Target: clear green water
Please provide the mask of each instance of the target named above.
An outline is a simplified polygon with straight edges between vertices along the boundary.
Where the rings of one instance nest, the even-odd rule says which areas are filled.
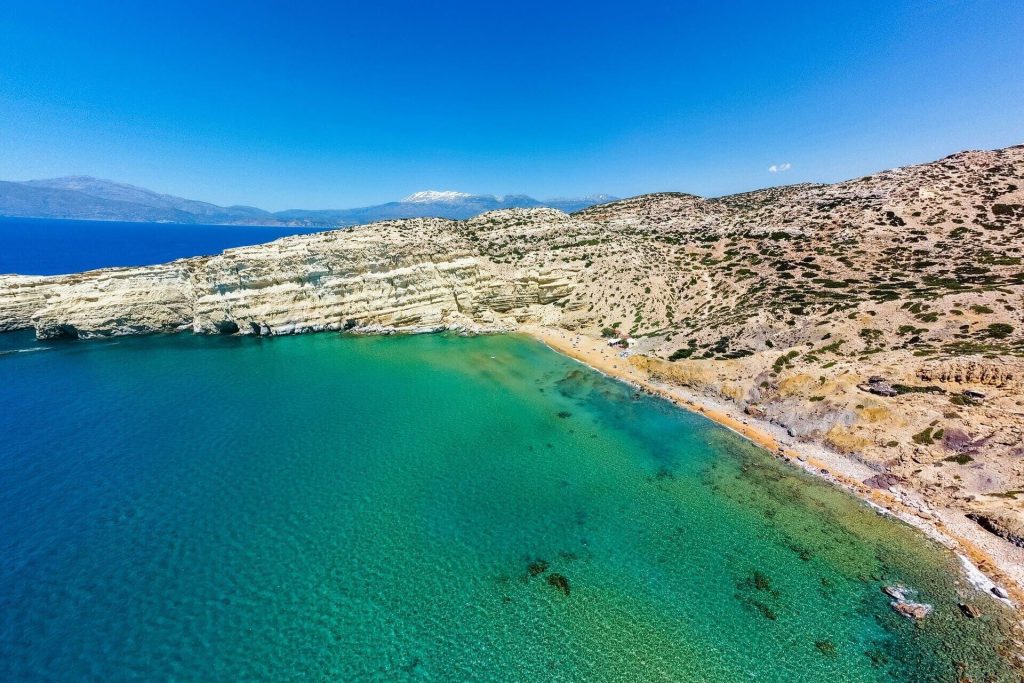
[[[435,336],[364,338],[324,335],[262,340],[177,336],[54,345],[33,353],[0,354],[0,680],[801,681],[923,681],[1011,677],[995,651],[1003,636],[995,604],[961,584],[953,558],[904,526],[882,518],[852,499],[777,462],[728,431],[629,389],[523,338]],[[916,587],[937,612],[919,626],[892,613],[879,586],[893,580]],[[985,610],[985,618],[968,621],[956,609],[959,589]],[[34,347],[24,335],[3,335],[6,350]]]

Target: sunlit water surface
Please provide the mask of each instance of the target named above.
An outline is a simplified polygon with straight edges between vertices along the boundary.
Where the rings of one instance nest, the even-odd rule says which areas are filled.
[[[323,335],[270,339],[159,337],[47,344],[16,333],[0,341],[0,680],[244,680],[605,681],[917,681],[1004,678],[998,609],[960,580],[954,559],[918,534],[829,487],[794,471],[712,423],[635,392],[523,338],[427,336],[380,338]],[[937,611],[920,625],[892,613],[880,587],[899,580],[915,588]],[[983,619],[967,620],[957,609],[958,591],[986,611]]]

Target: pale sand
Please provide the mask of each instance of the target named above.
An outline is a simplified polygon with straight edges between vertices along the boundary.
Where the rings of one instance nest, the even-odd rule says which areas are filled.
[[[610,347],[605,340],[557,328],[525,325],[518,330],[539,340],[555,350],[607,375],[624,381],[708,418],[806,471],[840,486],[881,511],[891,514],[921,530],[959,555],[965,566],[965,578],[997,600],[990,590],[993,585],[1001,586],[1010,594],[1013,605],[1024,615],[1024,551],[980,529],[955,510],[932,507],[915,492],[899,490],[895,493],[871,488],[861,482],[876,473],[861,463],[812,443],[800,442],[789,437],[779,426],[745,415],[735,405],[690,391],[685,387],[652,380],[646,372],[631,364],[621,349]]]

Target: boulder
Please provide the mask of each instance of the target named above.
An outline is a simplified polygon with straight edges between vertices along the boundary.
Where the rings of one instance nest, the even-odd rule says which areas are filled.
[[[871,376],[866,383],[859,384],[858,388],[868,393],[885,397],[893,397],[898,395],[898,391],[893,387],[891,383],[884,378],[877,376]]]
[[[753,404],[747,404],[744,409],[744,412],[748,415],[759,419],[763,419],[766,414],[764,409],[760,406]]]
[[[883,490],[889,490],[892,486],[905,482],[902,478],[890,473],[880,473],[868,478],[863,481],[864,484],[876,489]]]
[[[915,620],[919,620],[923,619],[932,613],[933,607],[928,604],[911,601],[908,596],[917,592],[900,584],[889,586],[883,586],[881,591],[891,598],[890,607],[896,612],[908,618]]]
[[[933,610],[932,606],[924,603],[904,602],[893,601],[890,606],[898,613],[908,618],[915,620],[921,620],[930,615]]]
[[[978,513],[968,513],[966,517],[980,526],[987,531],[1001,538],[1018,547],[1024,548],[1024,532],[1009,520],[1000,517]]]
[[[973,619],[980,617],[982,613],[977,607],[968,603],[960,603],[959,607],[964,616],[968,618]]]
[[[897,584],[892,586],[883,586],[881,590],[885,594],[891,598],[898,601],[905,601],[907,589],[900,584]]]

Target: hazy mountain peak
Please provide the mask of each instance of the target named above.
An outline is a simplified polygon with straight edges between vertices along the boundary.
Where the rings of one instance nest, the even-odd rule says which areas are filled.
[[[468,199],[473,198],[472,194],[455,191],[444,191],[427,190],[414,193],[400,200],[405,203],[412,203],[457,202]]]
[[[167,196],[150,190],[126,183],[103,179],[85,175],[73,175],[54,178],[24,181],[22,184],[35,187],[42,187],[54,189],[72,190],[88,193],[101,192],[105,193],[114,192],[129,192],[140,193],[153,196]]]
[[[56,186],[70,188],[77,186],[86,186],[94,184],[105,184],[123,186],[130,186],[128,183],[118,182],[87,175],[70,175],[51,178],[24,181],[24,184],[44,186]]]
[[[545,201],[549,203],[576,202],[580,202],[603,203],[617,200],[617,197],[607,194],[600,193],[576,197],[561,197],[551,198]]]

